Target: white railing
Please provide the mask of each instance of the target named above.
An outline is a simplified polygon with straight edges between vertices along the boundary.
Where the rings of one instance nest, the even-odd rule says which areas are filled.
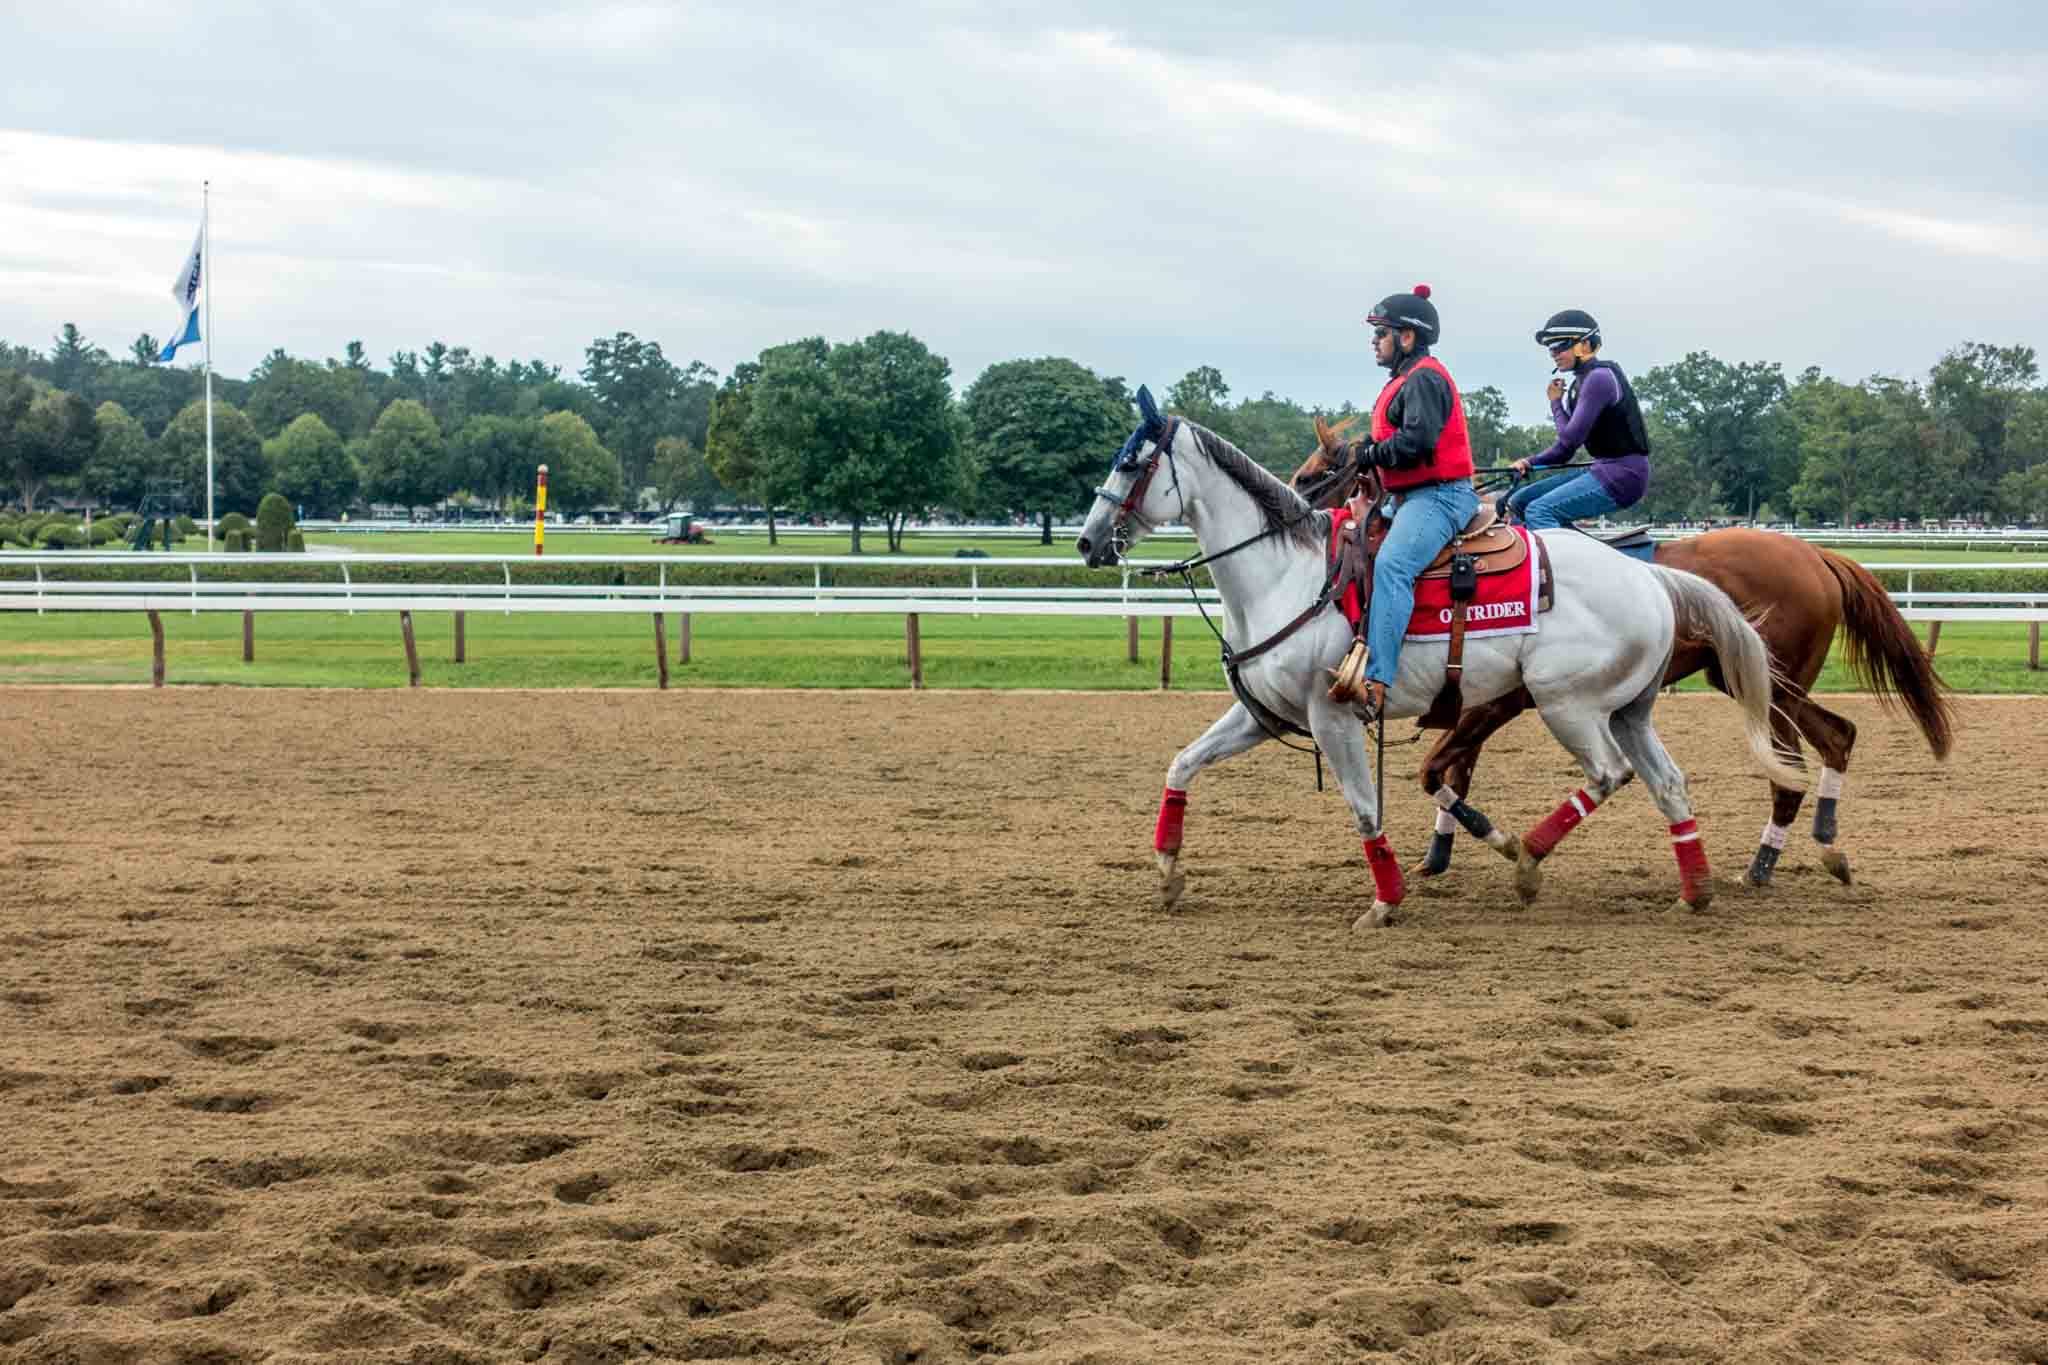
[[[1070,571],[1080,566],[1077,558],[966,559],[930,556],[557,555],[397,554],[0,552],[0,576],[15,565],[33,569],[33,577],[0,577],[0,610],[203,611],[471,611],[592,613],[596,612],[1038,614],[1092,616],[1186,616],[1201,610],[1183,587],[1158,585],[1125,567],[1097,588],[995,586],[982,583],[983,570]],[[489,566],[499,571],[494,582],[424,584],[363,582],[358,576],[365,567],[402,565]],[[965,581],[956,587],[839,585],[825,581],[829,569],[943,568],[962,573]],[[705,565],[810,570],[810,585],[761,586],[689,582],[688,571]],[[530,571],[560,565],[655,568],[655,582],[630,584],[532,582]],[[271,565],[328,572],[331,581],[253,583],[202,579],[202,571]],[[65,579],[62,571],[89,565],[186,570],[184,579],[122,582]],[[1213,611],[1218,601],[1213,589],[1203,588],[1200,600]]]
[[[1136,575],[1129,563],[1099,587],[984,585],[982,571],[1072,571],[1075,558],[963,558],[928,556],[571,555],[150,553],[0,551],[0,611],[138,611],[148,614],[156,644],[153,676],[160,686],[165,668],[161,612],[244,612],[244,659],[252,659],[256,612],[397,612],[402,625],[409,673],[416,686],[420,674],[411,621],[413,612],[454,613],[457,663],[462,661],[466,613],[652,613],[661,686],[668,685],[666,617],[678,614],[681,660],[689,661],[692,614],[885,614],[905,616],[907,654],[913,685],[923,685],[918,622],[922,615],[1037,615],[1128,618],[1130,661],[1138,661],[1137,618],[1162,618],[1161,686],[1170,682],[1172,620],[1219,609],[1213,587],[1191,595],[1185,587]],[[1907,588],[1890,596],[1906,620],[1929,622],[1928,649],[1935,649],[1942,622],[2002,622],[2029,626],[2029,668],[2038,667],[2041,623],[2048,620],[2048,593],[1929,591],[1918,588],[1919,575],[1986,569],[1986,564],[1871,563],[1865,568],[1906,572]],[[499,570],[490,581],[455,584],[362,582],[356,574],[367,567],[485,565]],[[964,585],[902,587],[826,583],[827,569],[947,569],[966,576]],[[654,568],[654,583],[583,584],[534,581],[529,571],[567,565]],[[713,566],[811,570],[809,585],[744,585],[689,582],[689,570]],[[274,566],[332,574],[322,581],[251,583],[202,578],[202,571]],[[119,582],[66,578],[64,572],[87,566],[185,570],[180,579]],[[2048,561],[2022,561],[1991,568],[2048,571]]]
[[[883,613],[1185,616],[1200,610],[1184,587],[1133,573],[1145,560],[1103,573],[1102,587],[986,586],[982,572],[1072,571],[1079,563],[1072,557],[982,558],[900,555],[663,555],[321,554],[66,552],[0,552],[0,576],[15,565],[31,574],[0,578],[0,610],[347,611],[365,610],[546,612]],[[1906,587],[1891,598],[1909,620],[2048,620],[2048,592],[1934,592],[1919,587],[1921,575],[1992,569],[2048,571],[2048,560],[2004,563],[1866,563],[1865,568],[1906,573]],[[358,576],[365,568],[411,565],[494,567],[493,582],[433,584],[363,582]],[[965,577],[957,587],[828,584],[827,570],[947,569]],[[760,586],[690,582],[690,570],[709,566],[810,570],[809,585]],[[655,582],[634,584],[532,582],[531,571],[556,566],[653,567]],[[204,571],[269,565],[329,573],[329,581],[250,583],[203,578]],[[181,579],[122,582],[65,578],[65,571],[86,566],[185,570]],[[1212,610],[1218,600],[1212,587],[1198,594]]]

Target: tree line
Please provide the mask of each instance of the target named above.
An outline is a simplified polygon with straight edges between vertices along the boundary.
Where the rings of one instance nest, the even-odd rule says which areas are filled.
[[[767,349],[722,375],[698,360],[679,366],[655,343],[624,332],[591,341],[576,376],[540,360],[507,362],[439,342],[372,365],[359,341],[319,362],[274,351],[244,380],[215,376],[216,510],[249,513],[273,490],[309,516],[331,516],[372,503],[417,507],[453,502],[524,516],[539,463],[550,466],[550,505],[572,515],[600,507],[740,506],[783,514],[828,517],[882,530],[894,550],[912,519],[937,516],[1035,520],[1048,542],[1052,523],[1079,514],[1135,417],[1127,382],[1057,356],[996,362],[955,396],[950,364],[909,333],[883,331],[853,342],[806,338]],[[1851,523],[1925,518],[2048,521],[2048,395],[2032,348],[1971,343],[1950,349],[1922,378],[1875,376],[1849,384],[1810,369],[1788,378],[1778,362],[1727,362],[1701,351],[1632,376],[1653,439],[1652,485],[1641,511],[1660,520],[1735,519]],[[27,510],[57,495],[109,508],[134,507],[153,480],[173,479],[203,508],[205,417],[196,371],[153,364],[157,343],[145,334],[118,360],[66,324],[46,352],[0,342],[0,492]],[[1218,369],[1199,365],[1167,390],[1168,405],[1285,475],[1313,447],[1315,410],[1270,392],[1236,399]],[[1550,426],[1512,424],[1506,395],[1491,385],[1463,394],[1478,462],[1501,465],[1549,446]],[[1361,365],[1361,400],[1368,402],[1380,378]],[[1358,416],[1351,402],[1326,417]]]

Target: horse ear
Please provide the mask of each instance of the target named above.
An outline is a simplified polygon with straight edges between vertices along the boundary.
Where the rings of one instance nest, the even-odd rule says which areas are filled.
[[[1330,446],[1333,434],[1331,428],[1323,417],[1319,414],[1314,417],[1314,426],[1319,447],[1326,448]]]
[[[1161,416],[1148,387],[1141,384],[1136,395],[1143,425],[1149,428],[1160,424]]]

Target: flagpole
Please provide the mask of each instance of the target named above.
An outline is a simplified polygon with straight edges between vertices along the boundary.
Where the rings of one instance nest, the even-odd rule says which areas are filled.
[[[210,181],[203,181],[201,271],[204,294],[205,322],[203,335],[205,386],[207,459],[206,490],[207,550],[212,553],[214,537],[214,434],[211,375],[211,290],[213,271],[210,249]]]

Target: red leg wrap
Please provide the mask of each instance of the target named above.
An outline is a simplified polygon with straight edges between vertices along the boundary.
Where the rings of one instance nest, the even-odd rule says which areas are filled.
[[[1178,853],[1182,845],[1182,834],[1188,796],[1184,789],[1164,788],[1155,830],[1155,850],[1161,853]]]
[[[1402,870],[1385,836],[1381,835],[1364,840],[1364,850],[1374,881],[1376,900],[1389,905],[1398,905],[1404,897],[1405,885]]]
[[[1563,803],[1526,835],[1522,841],[1523,847],[1532,857],[1540,859],[1548,854],[1556,844],[1598,806],[1598,799],[1581,789]]]
[[[1670,826],[1675,855],[1681,872],[1681,897],[1689,903],[1695,901],[1708,886],[1710,877],[1708,862],[1695,820],[1689,819]]]

